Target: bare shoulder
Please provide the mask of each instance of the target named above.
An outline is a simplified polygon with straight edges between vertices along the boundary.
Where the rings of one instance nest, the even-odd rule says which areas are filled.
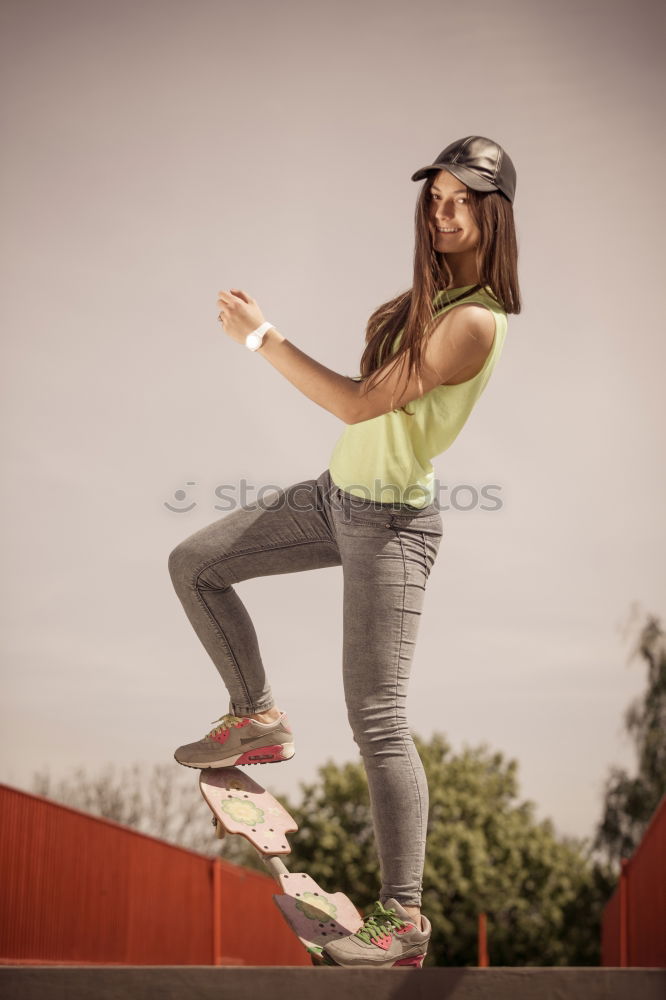
[[[441,332],[456,344],[462,367],[454,374],[442,380],[442,384],[458,384],[474,377],[482,368],[492,348],[496,331],[495,315],[488,307],[475,303],[463,303],[453,307],[445,313],[440,324]]]
[[[476,303],[462,303],[448,310],[442,318],[442,323],[455,328],[458,335],[467,338],[477,341],[481,350],[485,349],[486,353],[492,344],[495,333],[495,318],[493,312],[486,306]]]

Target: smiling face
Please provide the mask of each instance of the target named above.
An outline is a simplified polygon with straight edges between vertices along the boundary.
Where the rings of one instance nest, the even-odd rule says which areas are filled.
[[[473,250],[480,240],[480,231],[471,214],[467,189],[462,181],[446,170],[442,170],[432,178],[428,195],[430,232],[435,251],[447,254]],[[442,230],[456,230],[452,232],[442,232]]]

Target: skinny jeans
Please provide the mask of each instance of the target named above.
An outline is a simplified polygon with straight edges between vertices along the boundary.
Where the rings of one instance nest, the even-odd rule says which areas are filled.
[[[248,579],[341,565],[343,580],[342,675],[347,716],[366,771],[381,877],[381,902],[393,897],[403,905],[421,906],[429,801],[426,775],[408,727],[406,712],[407,689],[429,574],[434,564],[443,533],[442,517],[435,502],[421,509],[404,503],[379,503],[338,489],[327,468],[315,479],[304,479],[257,503],[239,507],[181,541],[168,556],[169,574],[187,617],[222,678],[230,698],[229,711],[242,716],[266,711],[275,705],[252,620],[233,585]]]

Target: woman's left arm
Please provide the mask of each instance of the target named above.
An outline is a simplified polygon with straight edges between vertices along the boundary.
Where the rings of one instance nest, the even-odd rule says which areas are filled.
[[[256,352],[262,355],[286,378],[307,397],[346,423],[350,423],[355,419],[359,393],[358,383],[349,377],[341,375],[322,365],[299,349],[272,326],[264,336],[262,344]],[[221,311],[221,321],[226,333],[239,343],[244,345],[246,336],[265,321],[259,306],[250,296],[238,289],[218,293],[218,307]]]

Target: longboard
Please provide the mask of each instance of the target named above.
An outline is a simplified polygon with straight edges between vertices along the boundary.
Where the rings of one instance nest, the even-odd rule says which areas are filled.
[[[289,926],[299,938],[309,954],[313,965],[323,965],[322,947],[332,939],[353,934],[362,926],[363,918],[349,898],[343,892],[327,893],[305,872],[290,872],[280,858],[291,851],[286,834],[298,830],[298,825],[276,798],[238,767],[202,768],[199,779],[201,793],[213,813],[218,838],[227,834],[243,836],[252,844],[280,886],[282,892],[272,897]]]

